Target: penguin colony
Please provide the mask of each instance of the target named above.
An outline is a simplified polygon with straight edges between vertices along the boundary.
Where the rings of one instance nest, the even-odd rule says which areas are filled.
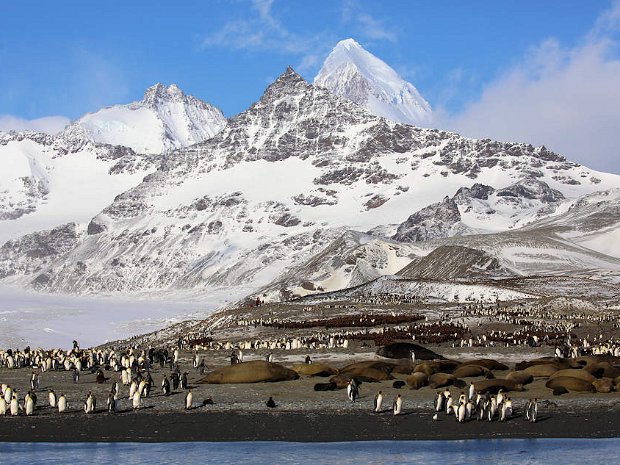
[[[548,387],[555,394],[573,390],[576,385],[592,392],[612,392],[620,389],[620,341],[617,336],[620,325],[620,314],[613,309],[590,312],[568,306],[562,309],[538,302],[475,302],[453,305],[449,311],[437,310],[425,317],[417,312],[398,311],[398,306],[424,304],[420,297],[385,294],[370,294],[352,299],[352,303],[321,303],[304,307],[303,314],[292,317],[270,314],[269,305],[263,305],[259,317],[251,312],[223,314],[205,324],[197,324],[175,340],[166,340],[167,347],[140,349],[149,345],[139,338],[131,339],[132,347],[111,347],[104,349],[81,350],[76,342],[72,350],[0,350],[0,368],[27,370],[24,380],[30,388],[17,390],[6,384],[1,385],[0,414],[31,415],[43,408],[41,398],[47,398],[47,408],[60,412],[83,410],[88,415],[98,411],[96,396],[100,396],[99,411],[104,407],[110,413],[144,409],[153,393],[174,398],[179,409],[192,410],[206,404],[195,397],[200,391],[192,390],[190,372],[205,374],[209,369],[208,362],[215,353],[228,355],[231,366],[259,358],[274,363],[291,358],[287,351],[301,351],[308,354],[303,363],[317,365],[309,355],[328,350],[347,353],[358,344],[369,347],[396,339],[442,344],[456,348],[488,348],[520,346],[538,348],[551,356],[539,364],[546,365],[544,371],[536,364],[516,364],[513,384],[522,386],[531,382],[527,376],[549,378]],[[495,377],[489,368],[480,366],[476,375],[457,375],[459,367],[467,371],[471,366],[457,362],[452,368],[436,367],[421,369],[426,364],[412,353],[409,360],[418,387],[439,388],[443,378],[455,391],[442,394],[442,408],[432,412],[440,420],[447,411],[460,423],[475,419],[506,421],[519,414],[530,421],[536,421],[540,401],[533,399],[515,406],[507,391],[481,392],[472,384],[461,394],[455,383],[471,376]],[[65,372],[67,381],[80,386],[95,375],[95,383],[106,386],[106,393],[84,388],[80,395],[68,399],[61,389],[46,382],[46,372]],[[346,389],[348,402],[357,406],[364,404],[367,387],[358,383],[354,374],[348,378],[339,372],[340,379],[330,380],[329,389]],[[401,415],[408,401],[407,395],[387,396],[387,390],[374,396],[373,410]],[[341,315],[360,309],[360,305],[374,305],[372,312],[355,315]],[[189,362],[181,370],[181,350],[191,351]],[[392,380],[391,369],[376,381]],[[173,397],[180,389],[184,395]],[[213,331],[219,332],[217,341]],[[554,370],[561,374],[554,378]]]

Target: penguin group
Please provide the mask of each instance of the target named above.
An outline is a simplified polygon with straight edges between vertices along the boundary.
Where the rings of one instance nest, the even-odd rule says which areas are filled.
[[[439,420],[439,413],[443,412],[447,415],[454,415],[455,419],[460,423],[475,419],[479,421],[492,421],[497,420],[502,422],[507,421],[513,417],[514,413],[512,399],[499,389],[496,395],[492,395],[488,394],[482,395],[476,392],[472,383],[466,391],[461,392],[456,403],[448,387],[443,391],[437,391],[434,399],[433,420]],[[528,421],[536,422],[538,407],[538,399],[530,399],[524,409],[524,416]]]

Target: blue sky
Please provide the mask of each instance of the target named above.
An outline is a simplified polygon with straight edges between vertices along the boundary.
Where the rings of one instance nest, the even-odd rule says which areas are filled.
[[[337,41],[351,36],[413,83],[437,111],[437,125],[469,134],[545,144],[574,158],[596,168],[620,171],[611,141],[596,149],[560,139],[567,126],[540,131],[539,126],[548,127],[549,115],[539,121],[527,113],[544,113],[547,103],[524,101],[523,95],[539,100],[558,88],[556,80],[563,74],[582,73],[584,82],[578,88],[580,110],[596,113],[602,102],[610,102],[609,94],[590,99],[588,92],[602,93],[598,80],[611,87],[617,72],[620,4],[613,1],[522,0],[518,1],[471,0],[467,1],[358,1],[238,0],[167,2],[154,1],[46,2],[24,0],[3,2],[0,18],[0,129],[50,115],[73,119],[103,106],[139,100],[146,88],[156,82],[176,83],[186,92],[213,103],[229,117],[247,108],[289,64],[310,82]],[[599,119],[620,126],[620,114],[608,109]],[[593,118],[588,114],[571,121],[569,128],[579,127]],[[556,106],[572,99],[572,92],[554,96]],[[506,111],[506,124],[498,122],[497,112]],[[588,73],[573,68],[581,58]],[[520,107],[516,115],[510,116],[506,107]],[[604,137],[611,137],[613,124],[607,124]],[[555,114],[565,114],[566,110],[555,108]],[[613,103],[617,92],[609,88]],[[588,140],[597,139],[597,134],[589,134]]]

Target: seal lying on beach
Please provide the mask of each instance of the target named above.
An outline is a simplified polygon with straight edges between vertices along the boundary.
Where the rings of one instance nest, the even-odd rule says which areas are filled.
[[[299,378],[298,373],[281,365],[260,360],[240,363],[221,368],[208,373],[205,377],[198,381],[198,383],[205,384],[225,384],[246,383],[273,382],[293,380]]]
[[[592,383],[584,379],[566,376],[561,376],[548,380],[545,386],[555,391],[556,389],[561,388],[565,389],[569,391],[586,392],[595,392],[596,389]]]
[[[560,377],[569,377],[581,379],[592,383],[596,378],[591,374],[587,371],[582,369],[565,369],[563,370],[559,370],[551,375],[550,379],[554,379]]]
[[[490,370],[499,370],[501,371],[510,369],[508,366],[502,363],[492,359],[475,359],[473,360],[468,360],[463,362],[463,365],[474,365],[481,366]]]
[[[467,385],[464,381],[457,378],[454,375],[440,372],[432,374],[428,379],[428,384],[432,389],[436,389],[442,387],[449,386],[453,385],[459,388],[463,388]]]
[[[512,391],[523,391],[524,389],[522,384],[520,384],[513,380],[507,379],[498,378],[496,379],[491,379],[476,381],[473,383],[476,391],[481,394],[490,393],[488,394],[493,394],[497,393],[500,389],[505,392]]]
[[[394,359],[400,359],[411,358],[411,354],[413,351],[416,360],[442,360],[446,358],[424,347],[417,344],[406,342],[396,342],[379,348],[376,352],[378,356]]]
[[[534,367],[543,366],[547,365],[552,366],[556,368],[556,370],[569,368],[570,367],[568,362],[555,358],[547,357],[526,361],[519,362],[515,366],[515,370],[525,370]]]
[[[458,367],[454,370],[452,374],[456,377],[460,378],[475,377],[493,377],[491,370],[483,366],[478,365],[474,364],[468,364],[466,365],[462,365]]]
[[[428,383],[428,377],[425,373],[417,372],[418,373],[413,373],[406,378],[406,383],[409,388],[416,390],[427,385]]]
[[[533,375],[522,370],[520,370],[511,372],[506,375],[506,379],[512,380],[519,384],[524,385],[532,383],[534,379]]]
[[[608,393],[613,391],[615,387],[615,384],[613,379],[607,377],[603,377],[592,382],[592,384],[595,388],[597,393]]]
[[[297,373],[302,376],[314,376],[325,377],[335,375],[339,371],[323,363],[313,363],[309,364],[305,363],[295,364],[290,368]]]
[[[519,371],[530,374],[534,377],[549,377],[559,370],[561,369],[557,364],[549,363],[539,364],[530,366]]]
[[[429,376],[435,373],[452,373],[455,369],[461,365],[461,362],[456,361],[452,360],[442,360],[440,361],[426,362],[415,365],[413,372],[421,372],[425,373]]]

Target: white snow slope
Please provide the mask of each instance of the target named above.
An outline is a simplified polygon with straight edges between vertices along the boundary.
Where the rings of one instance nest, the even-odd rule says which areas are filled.
[[[128,148],[102,145],[86,141],[75,140],[69,141],[59,136],[28,132],[20,133],[0,133],[0,222],[0,246],[9,239],[69,222],[86,223],[119,194],[138,184],[145,175],[155,170],[160,161],[158,157],[137,154]]]
[[[153,154],[160,153],[201,142],[212,137],[226,125],[226,119],[220,110],[211,105],[196,98],[185,94],[174,84],[167,87],[159,83],[146,90],[143,100],[125,105],[117,105],[105,108],[93,113],[88,113],[67,127],[62,134],[69,139],[84,139],[114,145],[121,145],[132,148],[136,152]]]
[[[363,107],[376,116],[380,116],[392,121],[409,124],[428,126],[432,119],[432,112],[431,107],[412,84],[404,80],[387,64],[367,51],[353,39],[346,39],[338,43],[327,58],[314,80],[315,85],[323,86],[335,94],[343,96]]]

